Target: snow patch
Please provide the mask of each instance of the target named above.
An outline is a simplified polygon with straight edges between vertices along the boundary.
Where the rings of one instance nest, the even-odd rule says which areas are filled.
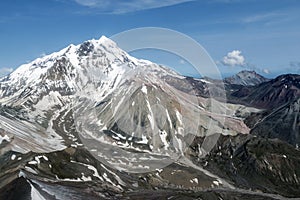
[[[29,185],[30,183],[31,189],[31,200],[46,200],[39,192],[28,180]]]
[[[136,143],[141,144],[148,144],[148,140],[146,136],[144,135],[142,135],[142,140],[136,142]]]
[[[213,181],[213,185],[214,184],[217,186],[219,186],[219,182],[217,181]]]
[[[198,79],[202,82],[208,84],[213,84],[211,82],[204,79]]]
[[[141,89],[141,91],[145,94],[147,94],[147,88],[144,84]]]
[[[177,109],[176,112],[176,116],[181,126],[182,124],[183,126],[182,117],[179,111]]]
[[[0,144],[4,141],[10,142],[10,138],[6,135],[2,136],[0,134]]]
[[[283,155],[283,158],[287,158],[287,156],[285,155]]]
[[[198,184],[199,183],[198,178],[195,178],[193,179],[189,182],[194,183]]]
[[[38,162],[34,160],[35,161],[29,161],[28,164],[33,165],[37,165],[38,163]]]
[[[169,146],[169,144],[167,140],[168,133],[167,135],[167,133],[164,129],[160,134],[160,138],[164,146],[164,149],[167,150]]]
[[[15,160],[16,156],[14,153],[11,157],[11,160]]]

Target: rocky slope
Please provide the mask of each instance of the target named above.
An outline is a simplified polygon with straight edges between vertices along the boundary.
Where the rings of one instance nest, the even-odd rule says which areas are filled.
[[[243,87],[231,93],[232,98],[239,102],[257,107],[270,109],[275,108],[295,100],[300,97],[300,75],[294,74],[288,74],[286,75],[282,75],[274,79],[256,86],[250,87]]]
[[[299,109],[300,103],[300,99],[298,99],[284,105],[276,109],[266,116],[259,120],[252,130],[252,134],[258,135],[267,138],[278,138],[291,144],[298,147],[300,143],[299,132],[300,134],[300,119],[299,115],[300,111]]]

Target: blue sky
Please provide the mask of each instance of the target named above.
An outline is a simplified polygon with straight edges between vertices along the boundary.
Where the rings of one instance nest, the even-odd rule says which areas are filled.
[[[184,33],[198,41],[208,52],[216,63],[224,76],[246,69],[253,69],[266,76],[271,77],[284,73],[300,73],[300,0],[294,0],[173,0],[52,0],[1,0],[0,5],[0,76],[8,73],[13,69],[42,55],[57,51],[72,43],[77,44],[92,38],[98,38],[102,35],[109,37],[119,32],[138,27],[162,27],[172,29]],[[145,51],[133,53],[135,56],[152,60],[170,66],[187,75],[194,75],[195,71],[181,58],[161,52]]]

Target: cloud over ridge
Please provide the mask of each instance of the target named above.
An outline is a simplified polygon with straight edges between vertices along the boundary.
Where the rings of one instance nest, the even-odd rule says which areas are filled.
[[[233,51],[227,53],[227,55],[223,57],[222,63],[227,66],[242,66],[246,65],[244,56],[243,56],[241,51],[237,50],[233,50]]]

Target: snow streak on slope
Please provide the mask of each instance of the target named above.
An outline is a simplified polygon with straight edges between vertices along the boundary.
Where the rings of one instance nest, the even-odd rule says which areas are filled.
[[[4,117],[0,115],[0,126],[4,131],[9,138],[10,136],[9,144],[5,148],[12,150],[17,152],[26,153],[30,151],[39,152],[49,152],[54,151],[61,150],[65,148],[62,138],[54,132],[48,134],[46,130],[38,125],[34,124],[24,121],[14,119],[14,120]],[[3,151],[3,149],[0,150]]]

